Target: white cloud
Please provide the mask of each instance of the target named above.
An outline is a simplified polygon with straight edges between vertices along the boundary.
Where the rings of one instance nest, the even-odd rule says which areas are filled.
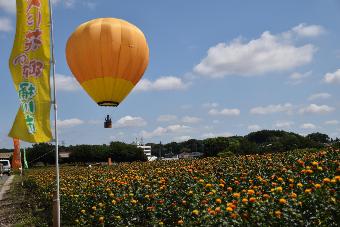
[[[319,105],[315,104],[311,104],[308,106],[300,109],[299,111],[301,114],[308,113],[323,114],[328,113],[334,111],[334,108],[327,105]]]
[[[213,109],[211,109],[208,113],[209,115],[216,116],[236,116],[240,115],[240,110],[236,108],[231,109],[225,108],[221,110]]]
[[[293,73],[289,76],[290,80],[291,81],[287,82],[293,85],[296,85],[302,83],[305,78],[309,77],[312,73],[312,71],[310,71],[303,73],[295,72]]]
[[[327,93],[315,93],[317,94],[313,94],[309,96],[308,100],[324,99],[330,98],[331,96],[331,94]]]
[[[233,134],[229,132],[218,133],[208,132],[210,133],[206,133],[201,136],[202,139],[208,138],[219,137],[230,137],[234,135],[235,134]]]
[[[315,37],[320,35],[324,33],[325,31],[325,30],[322,26],[318,25],[307,25],[304,23],[302,23],[292,29],[292,31],[298,35],[298,36],[303,37]]]
[[[0,18],[0,32],[9,32],[13,30],[13,27],[11,23],[11,20],[7,18]]]
[[[293,105],[289,103],[285,103],[285,104],[272,105],[264,106],[255,107],[250,110],[250,113],[253,114],[265,115],[268,114],[277,113],[281,112],[290,114],[291,112],[292,114],[293,106]]]
[[[16,11],[16,1],[14,0],[0,0],[0,9],[1,9],[9,13],[15,13]]]
[[[157,119],[158,122],[166,122],[173,121],[177,120],[177,116],[175,115],[160,115]]]
[[[329,120],[324,122],[326,123],[324,124],[329,125],[336,125],[340,123],[338,120]]]
[[[151,81],[147,79],[142,79],[137,85],[135,89],[137,91],[151,91],[170,90],[182,90],[186,89],[189,85],[189,83],[186,83],[180,78],[172,76],[165,76],[157,79],[155,81]]]
[[[219,106],[219,104],[215,102],[206,102],[208,103],[204,103],[202,106],[202,107],[207,108],[215,108]]]
[[[185,136],[181,136],[175,137],[174,136],[173,141],[177,142],[181,142],[186,141],[191,139],[191,136],[187,135],[183,135]]]
[[[337,69],[336,71],[332,73],[328,73],[324,75],[324,81],[327,83],[336,84],[340,84],[340,69]]]
[[[58,127],[63,128],[67,128],[74,127],[79,125],[84,124],[84,121],[80,119],[76,118],[70,118],[72,119],[61,120],[57,120]]]
[[[186,116],[182,117],[181,121],[184,123],[190,124],[194,124],[199,122],[203,119],[196,117],[189,116]]]
[[[285,36],[281,34],[277,35],[272,35],[269,31],[265,31],[258,39],[254,39],[244,44],[240,39],[236,39],[229,43],[220,43],[214,46],[209,49],[207,55],[199,64],[194,67],[194,72],[206,76],[214,78],[221,77],[228,75],[239,75],[250,76],[259,75],[267,73],[293,69],[297,67],[311,62],[316,49],[312,44],[308,44],[301,46],[295,46],[289,36]]]
[[[285,129],[290,128],[294,125],[294,122],[288,121],[281,121],[283,122],[278,122],[274,124],[274,128],[287,128]]]
[[[66,76],[61,74],[56,74],[56,81],[57,91],[73,91],[78,90],[81,88],[79,84],[75,78],[70,76]],[[51,82],[52,84],[52,79]]]
[[[256,124],[252,125],[250,125],[246,128],[248,128],[248,131],[257,131],[261,129],[261,126],[260,126]]]
[[[300,128],[305,129],[315,129],[316,127],[314,124],[310,123],[305,123],[301,125],[300,124]]]
[[[119,128],[136,127],[142,127],[148,124],[147,123],[143,118],[140,117],[126,116],[121,118],[113,124],[113,128]]]
[[[157,137],[167,134],[173,134],[187,132],[190,130],[190,127],[183,125],[175,124],[177,125],[170,125],[166,127],[158,127],[152,131],[150,132],[144,130],[140,133],[142,137],[146,138],[150,138]]]

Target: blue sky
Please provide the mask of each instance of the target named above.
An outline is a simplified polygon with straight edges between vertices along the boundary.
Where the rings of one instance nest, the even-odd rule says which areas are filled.
[[[325,133],[333,137],[340,137],[340,28],[340,1],[336,0],[297,0],[274,1],[265,0],[253,1],[210,1],[196,0],[148,1],[126,0],[122,1],[106,0],[54,0],[54,7],[56,67],[58,85],[59,131],[60,140],[67,144],[101,144],[116,140],[131,142],[142,136],[145,142],[165,142],[186,140],[192,138],[200,139],[217,136],[242,135],[261,129],[280,129],[305,134],[317,131]],[[114,17],[126,20],[136,25],[145,33],[150,49],[150,63],[140,83],[118,108],[107,108],[99,107],[91,100],[74,79],[67,65],[65,57],[65,45],[68,38],[77,26],[86,21],[101,17]],[[0,75],[2,79],[0,85],[0,147],[12,147],[11,139],[7,137],[19,105],[7,64],[14,38],[15,24],[15,0],[0,0]],[[111,114],[114,123],[112,129],[103,129],[103,121],[106,114]]]

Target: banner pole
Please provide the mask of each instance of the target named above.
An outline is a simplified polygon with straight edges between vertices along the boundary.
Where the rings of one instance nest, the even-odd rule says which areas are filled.
[[[56,209],[55,221],[54,226],[60,227],[60,194],[59,183],[60,185],[59,178],[59,162],[58,141],[58,137],[57,116],[57,108],[56,89],[55,68],[54,46],[53,20],[51,0],[49,0],[50,18],[51,32],[50,37],[51,35],[51,61],[52,67],[53,87],[53,94],[54,94],[52,103],[54,107],[54,118],[55,144],[55,148],[56,168],[56,197],[53,202],[55,203]]]

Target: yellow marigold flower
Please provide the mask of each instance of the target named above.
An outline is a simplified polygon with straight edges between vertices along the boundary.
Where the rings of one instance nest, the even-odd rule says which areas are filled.
[[[204,180],[202,179],[199,180],[200,183],[204,183]]]
[[[219,198],[218,197],[215,201],[216,203],[221,204],[222,202],[223,201]]]
[[[325,183],[329,183],[330,181],[330,179],[328,178],[324,178],[323,181]]]
[[[279,198],[279,203],[282,204],[286,204],[287,200],[286,202],[286,199],[282,198],[280,200]]]
[[[283,180],[284,179],[280,177],[279,176],[278,181],[282,182]]]
[[[282,192],[283,188],[282,190],[282,187],[278,187],[277,186],[276,191],[281,192]]]
[[[199,214],[199,211],[198,210],[194,210],[193,209],[192,214],[197,215]]]
[[[317,166],[318,164],[319,163],[315,161],[313,162],[312,163],[313,166]]]
[[[336,180],[335,179],[331,179],[331,183],[336,183]]]
[[[103,223],[104,221],[104,217],[100,216],[102,217],[99,217],[99,223]]]
[[[100,206],[98,207],[102,207],[101,208],[105,205],[102,203],[97,204]]]
[[[182,225],[184,223],[183,220],[179,220],[178,223],[180,225]]]
[[[298,183],[297,185],[298,187],[302,187],[303,186],[302,183]]]
[[[243,198],[242,201],[242,203],[247,203],[248,201],[248,199],[247,198]]]
[[[87,212],[83,209],[82,211],[81,209],[81,213],[85,214],[83,213]]]
[[[148,199],[150,196],[149,195],[145,195],[144,198]]]
[[[247,193],[248,195],[252,195],[256,192],[253,190],[248,190]]]
[[[233,208],[232,207],[228,207],[227,206],[226,211],[231,212],[233,211]]]
[[[161,221],[157,224],[162,225],[163,225],[165,224]]]
[[[110,197],[114,197],[114,194],[112,193],[109,194]]]
[[[291,183],[295,182],[294,181],[294,179],[290,178],[289,181]]]
[[[212,184],[206,184],[205,187],[208,188],[212,187]]]
[[[132,199],[131,202],[132,204],[136,204],[138,201],[134,199]]]
[[[240,193],[233,193],[233,197],[238,198],[240,197]]]
[[[114,205],[117,203],[116,200],[112,200],[111,203]]]
[[[307,189],[306,188],[305,193],[311,193],[311,189]]]
[[[320,171],[324,170],[323,169],[323,168],[319,166],[317,169]]]
[[[95,211],[96,210],[96,206],[93,206],[92,209],[93,210]]]
[[[321,189],[321,185],[319,184],[315,184],[315,188],[319,189],[320,187]]]
[[[189,191],[188,194],[191,195],[193,194],[193,191]]]

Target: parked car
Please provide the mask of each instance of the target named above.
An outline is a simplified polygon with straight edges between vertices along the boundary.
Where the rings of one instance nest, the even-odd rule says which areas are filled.
[[[0,159],[0,163],[4,166],[2,168],[2,173],[5,173],[9,175],[11,174],[11,165],[9,160],[4,159]]]

